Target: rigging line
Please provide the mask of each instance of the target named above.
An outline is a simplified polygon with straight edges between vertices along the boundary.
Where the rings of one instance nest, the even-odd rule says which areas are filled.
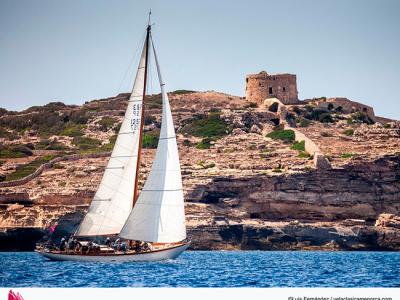
[[[129,70],[132,70],[132,66],[134,61],[136,61],[139,49],[140,49],[140,47],[143,43],[144,37],[145,39],[145,33],[144,33],[138,44],[133,56],[131,58],[128,66],[120,83],[116,94],[118,95],[120,93],[123,83],[125,80],[129,72]]]
[[[149,51],[148,58],[148,70],[149,84],[146,91],[147,95],[149,95],[153,93],[153,88],[152,69],[151,52],[152,51]],[[149,48],[150,46],[150,40],[149,42]]]

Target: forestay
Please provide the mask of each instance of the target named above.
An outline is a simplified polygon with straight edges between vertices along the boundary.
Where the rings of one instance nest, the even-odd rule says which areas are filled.
[[[133,201],[134,185],[136,173],[137,156],[138,152],[140,131],[145,69],[146,57],[146,43],[145,44],[141,56],[133,88],[121,127],[116,140],[112,153],[100,184],[87,213],[76,234],[79,236],[88,236],[118,234],[126,221],[132,209]]]
[[[153,50],[160,84],[163,103],[162,118],[162,123],[158,145],[154,161],[146,182],[133,209],[119,236],[126,239],[151,242],[166,243],[178,242],[184,240],[186,236],[184,204],[180,165],[174,127],[168,97],[165,91],[163,82],[155,50],[153,44]]]

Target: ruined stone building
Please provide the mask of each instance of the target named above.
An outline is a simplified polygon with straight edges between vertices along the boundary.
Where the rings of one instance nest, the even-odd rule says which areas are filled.
[[[278,98],[282,103],[287,104],[293,104],[298,102],[298,95],[296,79],[296,75],[292,74],[281,74],[269,75],[265,70],[257,74],[250,74],[246,76],[246,100],[261,103],[268,98]]]

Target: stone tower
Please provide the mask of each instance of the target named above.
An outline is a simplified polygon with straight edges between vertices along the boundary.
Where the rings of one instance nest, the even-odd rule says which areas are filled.
[[[268,98],[278,98],[282,103],[287,104],[294,104],[298,102],[298,95],[296,79],[296,75],[290,74],[281,74],[269,75],[265,70],[257,74],[250,74],[246,76],[246,100],[261,103]]]

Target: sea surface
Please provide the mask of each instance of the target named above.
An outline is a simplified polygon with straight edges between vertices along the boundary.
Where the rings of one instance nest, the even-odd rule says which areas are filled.
[[[0,287],[400,287],[400,252],[351,252],[285,251],[186,251],[178,259],[160,262],[106,263],[93,263],[59,262],[50,261],[33,252],[6,252],[0,253]]]

